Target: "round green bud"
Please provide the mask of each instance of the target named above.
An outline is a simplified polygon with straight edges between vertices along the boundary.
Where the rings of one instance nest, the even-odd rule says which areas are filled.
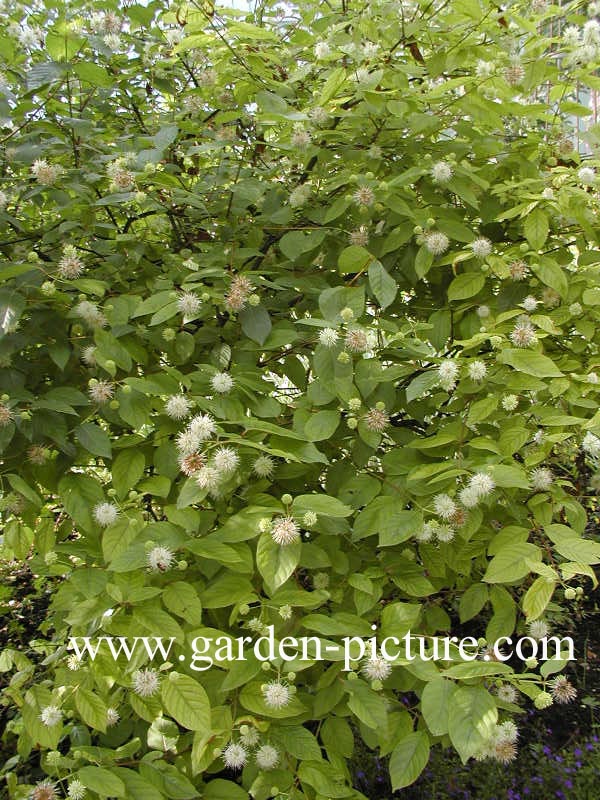
[[[247,615],[250,611],[250,606],[247,604],[242,604],[239,609],[239,613],[243,616]]]
[[[418,225],[413,228],[413,232],[415,235],[419,235],[423,234],[424,230],[422,226]]]
[[[115,488],[109,488],[107,491],[107,495],[110,497],[115,497],[117,493]]]
[[[569,588],[565,589],[564,596],[566,600],[574,600],[577,596],[576,590],[572,587],[567,587]]]
[[[274,796],[278,795],[280,791],[279,787],[276,785],[275,785],[270,788],[270,794]]]
[[[188,562],[185,560],[181,560],[177,562],[177,569],[181,571],[185,571],[188,567]]]
[[[141,191],[137,191],[134,196],[135,201],[138,203],[142,203],[146,200],[147,196],[146,192]]]
[[[351,358],[350,354],[345,351],[343,351],[338,354],[337,359],[338,362],[344,364],[350,363],[351,359]]]
[[[263,662],[261,665],[261,669],[266,672],[268,672],[271,668],[271,666],[269,662]]]
[[[376,691],[382,690],[383,686],[382,681],[378,679],[376,679],[371,682],[371,688]]]
[[[281,496],[281,502],[285,505],[289,505],[291,504],[293,499],[291,495],[287,493]]]
[[[214,748],[212,751],[213,756],[215,759],[220,757],[222,753],[222,750],[219,748]]]
[[[366,173],[365,174],[365,178],[368,180],[373,180],[375,177],[374,173],[370,171]]]
[[[49,281],[44,281],[41,286],[40,289],[43,294],[47,296],[50,296],[56,293],[56,288],[53,282]]]
[[[527,658],[524,663],[525,663],[526,667],[531,670],[536,668],[537,667],[539,662],[538,662],[537,658],[536,658],[532,656],[532,657]]]
[[[358,411],[361,407],[362,403],[360,398],[351,398],[348,403],[348,406],[351,411]]]
[[[156,166],[155,164],[151,162],[147,162],[144,166],[144,173],[148,174],[152,174],[157,171],[156,170]]]
[[[78,324],[74,324],[72,328],[72,332],[73,336],[77,337],[82,336],[84,332],[82,326]]]
[[[542,691],[535,697],[534,701],[534,705],[536,709],[541,710],[545,709],[549,707],[553,704],[553,700],[552,695],[544,691]]]
[[[245,736],[246,735],[248,734],[250,729],[248,725],[244,724],[240,726],[240,734]]]
[[[523,242],[519,247],[520,252],[525,253],[527,253],[529,250],[529,246],[527,243]]]
[[[110,372],[114,372],[116,369],[116,364],[113,359],[109,359],[105,361],[105,365],[106,369]]]
[[[579,586],[575,588],[575,591],[578,598],[579,598],[583,597],[584,593],[584,589],[580,586]]]
[[[375,404],[375,408],[380,411],[384,411],[386,407],[384,402],[380,401],[379,401]]]
[[[485,637],[480,637],[478,640],[478,646],[482,648],[487,646],[487,641]]]
[[[173,291],[169,292],[169,298],[173,300],[177,299],[177,295],[178,296],[176,291]]]
[[[359,676],[358,675],[356,672],[352,671],[350,673],[349,671],[347,678],[349,681],[353,681],[357,680]]]
[[[435,219],[430,217],[426,221],[426,223],[428,227],[431,227],[435,225]]]
[[[95,378],[90,378],[88,381],[88,387],[90,387],[90,388],[95,386],[98,384],[98,380]]]
[[[557,159],[553,156],[552,156],[547,159],[548,166],[556,166],[558,162],[557,163]]]
[[[347,426],[350,430],[354,430],[356,429],[358,424],[358,420],[354,417],[348,417],[347,421],[346,422]]]
[[[201,295],[201,300],[204,302],[206,302],[210,300],[210,294],[207,292],[203,292]]]
[[[132,388],[130,385],[126,384],[122,386],[122,392],[125,394],[131,394],[132,390]]]
[[[353,320],[355,315],[353,310],[349,307],[344,307],[340,312],[340,316],[344,322],[349,322]]]
[[[4,393],[0,398],[2,401],[3,402],[7,402],[10,398],[10,396],[8,394]]]
[[[484,273],[488,272],[489,270],[489,265],[485,264],[482,264],[480,267],[480,271]]]
[[[20,416],[21,420],[26,421],[30,420],[31,418],[31,414],[27,411],[22,411],[21,413],[20,411]]]
[[[253,307],[257,307],[260,303],[260,297],[256,294],[251,294],[248,298],[248,304]]]
[[[120,406],[120,404],[118,400],[111,400],[109,404],[110,409],[115,410],[117,410]]]
[[[163,339],[168,342],[173,341],[176,337],[176,331],[172,328],[168,327],[163,330],[162,335]]]
[[[388,182],[386,181],[382,181],[379,185],[380,190],[385,191],[389,188]]]
[[[133,490],[128,493],[128,497],[130,500],[134,500],[138,498],[139,495],[137,491]]]
[[[293,682],[296,678],[296,673],[294,672],[289,672],[287,675],[287,679],[291,682]]]

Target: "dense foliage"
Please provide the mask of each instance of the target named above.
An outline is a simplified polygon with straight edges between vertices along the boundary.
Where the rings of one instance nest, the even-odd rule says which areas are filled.
[[[332,647],[345,636],[447,635],[462,627],[490,644],[503,635],[556,633],[593,585],[600,549],[587,525],[586,494],[598,484],[600,336],[597,129],[591,125],[578,150],[573,129],[590,114],[581,92],[599,89],[600,24],[585,7],[518,3],[501,10],[491,0],[259,3],[251,15],[207,4],[47,2],[31,6],[3,0],[10,23],[0,35],[1,194],[0,389],[3,554],[60,583],[32,653],[7,648],[0,659],[10,720],[4,735],[15,751],[4,770],[10,798],[101,797],[232,799],[359,797],[346,762],[356,734],[389,759],[392,787],[410,785],[426,766],[431,745],[453,746],[461,756],[510,761],[516,753],[514,716],[524,707],[572,699],[564,662],[362,660],[348,673],[339,657],[273,662],[267,671],[252,657],[197,672],[190,667],[191,642],[197,637],[257,637],[273,625],[276,637],[313,635]],[[165,664],[136,649],[134,658],[78,657],[66,647],[69,636],[175,637],[177,644]]]

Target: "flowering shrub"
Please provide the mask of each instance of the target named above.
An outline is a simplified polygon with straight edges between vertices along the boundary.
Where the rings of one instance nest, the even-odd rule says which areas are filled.
[[[506,763],[516,756],[518,706],[544,707],[574,697],[561,658],[515,665],[493,660],[492,644],[501,636],[560,634],[554,623],[594,585],[600,546],[588,533],[584,498],[600,459],[598,226],[597,129],[589,128],[587,158],[575,151],[573,120],[589,115],[576,91],[597,85],[600,23],[575,10],[558,24],[555,5],[514,3],[503,11],[487,0],[446,3],[374,1],[355,10],[335,4],[263,2],[250,14],[205,3],[65,3],[23,5],[4,2],[10,23],[0,36],[1,195],[0,389],[3,555],[59,582],[33,654],[8,648],[1,657],[11,718],[4,737],[15,747],[4,772],[10,798],[247,798],[358,797],[347,763],[355,732],[389,761],[393,789],[412,784],[427,764],[431,745],[455,748],[464,763],[474,757]],[[439,636],[467,624],[483,659],[459,664],[368,655],[346,670],[336,646],[342,637]],[[241,635],[253,641],[271,628],[276,638],[310,635],[334,654],[329,662],[315,658],[225,660],[199,673],[188,658],[195,639],[213,640],[210,659]],[[79,656],[66,648],[72,636],[169,637],[177,644],[161,662],[144,652]],[[418,698],[410,713],[400,699],[405,691]]]

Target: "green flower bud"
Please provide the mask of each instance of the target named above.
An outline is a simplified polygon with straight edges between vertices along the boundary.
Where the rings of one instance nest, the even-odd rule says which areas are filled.
[[[248,304],[253,307],[257,307],[260,303],[260,297],[256,294],[251,294],[248,298]]]
[[[177,562],[177,569],[181,571],[187,570],[188,566],[188,562],[185,560],[181,560]]]
[[[117,493],[115,489],[113,488],[109,488],[107,491],[107,495],[110,497],[115,497]]]
[[[293,682],[296,678],[296,673],[294,672],[289,672],[287,675],[287,679],[291,682]]]
[[[355,412],[359,410],[360,410],[362,403],[360,398],[351,398],[348,403],[348,406],[351,411]]]
[[[430,217],[430,218],[427,219],[426,222],[427,227],[433,227],[435,224],[435,219]]]
[[[281,496],[281,502],[285,505],[289,505],[291,504],[293,499],[291,495],[287,493]]]
[[[41,286],[40,289],[43,294],[47,296],[51,296],[56,293],[56,288],[53,282],[49,281],[44,281]]]
[[[239,613],[243,616],[247,615],[250,611],[250,606],[247,604],[242,604],[239,608]]]
[[[338,363],[346,364],[350,362],[351,358],[350,354],[345,351],[343,351],[338,354],[337,359]]]
[[[352,309],[348,307],[344,307],[340,312],[340,316],[344,322],[349,322],[353,320],[355,315]]]
[[[357,428],[358,422],[357,418],[355,417],[348,417],[346,421],[347,426],[350,430],[354,430]]]
[[[132,388],[130,385],[126,384],[122,386],[122,392],[125,394],[131,394],[132,390]]]
[[[38,254],[34,251],[30,251],[27,255],[26,259],[28,263],[36,263],[39,259],[39,258]]]
[[[109,405],[110,409],[115,410],[117,410],[120,406],[120,405],[119,401],[115,399],[115,400],[110,401]]]
[[[528,658],[524,662],[527,668],[527,669],[531,670],[535,669],[538,665],[538,660],[534,657],[533,656]]]
[[[565,589],[564,596],[566,600],[574,600],[577,596],[576,590],[572,587],[567,587],[569,588]]]
[[[384,411],[386,407],[384,402],[380,401],[375,404],[375,408],[380,411]]]
[[[551,694],[544,691],[542,691],[535,697],[534,701],[534,705],[538,710],[542,710],[547,708],[553,704],[553,699]]]
[[[263,662],[261,665],[261,669],[266,672],[270,670],[271,668],[271,666],[269,662]]]
[[[357,680],[359,676],[358,675],[356,672],[352,671],[348,673],[347,678],[349,681],[353,681]]]

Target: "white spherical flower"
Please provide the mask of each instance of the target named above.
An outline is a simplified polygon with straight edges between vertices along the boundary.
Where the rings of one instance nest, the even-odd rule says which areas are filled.
[[[554,476],[551,470],[545,467],[538,467],[531,471],[530,478],[533,489],[537,491],[548,491],[554,482]]]
[[[453,499],[448,494],[442,493],[434,497],[433,501],[435,512],[438,516],[445,520],[451,520],[456,513],[457,507]]]
[[[436,529],[439,528],[439,523],[435,520],[431,520],[428,522],[424,523],[423,527],[414,535],[417,541],[424,543],[431,541],[435,534]]]
[[[353,193],[353,199],[358,205],[367,207],[372,205],[375,201],[375,195],[372,189],[368,186],[361,186]]]
[[[554,191],[551,187],[546,187],[542,192],[542,197],[549,200],[554,199]]]
[[[549,625],[543,620],[539,619],[533,621],[528,624],[528,632],[531,637],[535,639],[541,639],[547,637],[549,634]]]
[[[583,167],[578,170],[578,179],[581,184],[586,185],[593,185],[595,181],[596,175],[595,169],[588,167]]]
[[[496,693],[498,697],[502,702],[509,703],[515,703],[518,697],[518,693],[516,689],[509,684],[503,684],[497,688]]]
[[[510,338],[513,344],[518,347],[525,348],[530,346],[537,340],[535,330],[528,320],[524,319],[517,322],[510,334]]]
[[[80,259],[74,246],[70,245],[66,245],[63,249],[63,255],[58,264],[58,272],[61,277],[67,280],[73,280],[79,277],[83,272],[85,267],[83,261]]]
[[[492,251],[492,244],[490,240],[484,237],[479,237],[473,241],[470,245],[475,256],[479,258],[483,259],[490,255]]]
[[[292,517],[279,517],[272,522],[271,535],[274,541],[281,546],[285,546],[300,540],[300,531],[298,526]]]
[[[458,366],[454,360],[446,360],[439,365],[438,370],[438,376],[440,384],[446,391],[450,391],[455,388],[457,379],[460,371]]]
[[[165,405],[166,414],[173,419],[178,420],[182,420],[189,416],[193,404],[184,394],[170,396]]]
[[[108,381],[100,380],[89,387],[88,392],[91,400],[99,405],[102,405],[106,403],[113,397],[114,391],[113,384]]]
[[[274,471],[275,465],[274,461],[269,456],[261,455],[253,462],[252,470],[258,477],[265,478],[270,477]]]
[[[107,320],[104,314],[98,309],[97,305],[88,301],[83,301],[75,306],[74,311],[77,315],[81,317],[90,328],[101,328],[107,326]]]
[[[207,465],[201,467],[195,474],[195,478],[196,482],[200,488],[212,491],[217,489],[222,479],[222,474],[219,470],[212,466]]]
[[[595,458],[600,456],[600,438],[589,431],[585,435],[582,442],[582,449],[589,455]]]
[[[310,186],[307,184],[302,184],[294,189],[290,194],[288,202],[292,208],[299,208],[306,204],[310,196],[311,192]]]
[[[201,299],[194,293],[185,291],[180,294],[177,301],[177,307],[179,312],[182,313],[184,317],[190,319],[196,316],[200,310],[202,303]]]
[[[318,521],[318,516],[315,512],[309,511],[303,515],[302,522],[304,526],[308,528],[312,527],[316,525]]]
[[[319,332],[319,340],[320,344],[328,348],[334,347],[339,339],[339,335],[334,329],[330,328],[325,328]]]
[[[216,431],[216,424],[213,418],[208,414],[201,414],[192,418],[189,424],[189,429],[198,440],[199,441],[205,441],[211,438]]]
[[[582,32],[582,40],[584,44],[597,46],[600,45],[600,22],[595,19],[590,19],[584,24]]]
[[[469,479],[469,486],[476,490],[480,496],[485,496],[491,493],[495,487],[495,482],[489,474],[482,472],[477,472]]]
[[[452,178],[453,170],[450,164],[444,161],[438,161],[433,164],[431,168],[431,176],[434,182],[439,183],[446,183]]]
[[[392,665],[387,660],[380,656],[375,656],[364,661],[361,668],[362,673],[370,680],[385,680],[392,673]]]
[[[239,464],[239,456],[233,448],[229,447],[221,447],[216,450],[213,459],[215,468],[221,472],[231,472],[235,470]]]
[[[50,185],[54,184],[63,171],[62,167],[59,165],[55,165],[49,164],[45,159],[38,159],[32,165],[31,170],[33,177],[42,185]]]
[[[327,42],[322,41],[316,43],[314,49],[315,59],[320,60],[327,58],[331,52],[331,48]]]
[[[424,238],[424,245],[429,252],[435,256],[441,255],[447,251],[450,245],[450,239],[443,233],[438,231],[434,231],[426,234]]]
[[[229,373],[221,372],[222,373],[217,373],[210,379],[211,386],[214,391],[221,394],[225,394],[231,391],[234,385],[234,380]]]
[[[497,725],[495,733],[495,737],[496,741],[516,742],[519,736],[519,730],[515,723],[511,720],[507,720]]]
[[[535,311],[539,302],[532,296],[527,296],[523,301],[521,305],[526,311],[531,312]]]
[[[120,719],[120,715],[116,709],[112,707],[108,707],[106,714],[106,723],[108,727],[116,725]]]
[[[580,31],[578,27],[573,25],[569,25],[563,30],[562,35],[563,41],[565,45],[572,47],[579,45],[580,41]]]
[[[50,705],[43,708],[39,716],[40,719],[45,726],[52,727],[62,722],[62,712],[58,706]]]
[[[296,124],[290,139],[292,146],[293,146],[299,149],[303,149],[309,146],[312,140],[310,132],[303,128],[302,124]]]
[[[468,372],[471,379],[475,381],[480,381],[484,379],[487,373],[487,368],[484,362],[477,360],[471,363],[468,368]]]
[[[490,308],[486,305],[482,305],[477,308],[476,312],[480,319],[484,319],[490,316]]]
[[[246,749],[242,744],[231,742],[227,746],[223,752],[222,757],[226,767],[230,769],[239,770],[247,763],[248,753]]]
[[[240,729],[240,740],[242,744],[246,747],[251,748],[257,745],[260,738],[259,733],[256,728],[249,726],[242,726]]]
[[[103,527],[107,527],[115,522],[119,514],[119,509],[114,503],[104,502],[96,505],[93,510],[94,517],[98,524]]]
[[[151,697],[158,691],[160,682],[158,672],[153,669],[145,669],[143,670],[137,670],[133,676],[133,688],[135,693],[142,697]]]
[[[269,708],[279,709],[288,705],[291,699],[292,695],[290,688],[288,685],[279,681],[272,681],[262,687],[262,692],[265,703]]]
[[[194,432],[188,428],[177,435],[176,442],[176,446],[181,457],[191,456],[197,452],[203,440]]]
[[[479,59],[476,64],[476,76],[481,79],[485,79],[491,77],[494,72],[495,66],[494,62],[486,61],[482,59]]]
[[[82,800],[85,798],[87,791],[85,786],[80,780],[74,780],[69,783],[67,793],[68,797],[72,800]]]
[[[466,508],[474,508],[479,502],[482,495],[473,487],[469,485],[463,488],[459,493],[459,499],[462,505]]]
[[[97,348],[92,345],[88,345],[82,350],[81,359],[86,365],[91,367],[96,366],[97,362],[96,358],[96,354]]]
[[[455,537],[455,533],[454,528],[450,525],[446,524],[442,524],[435,530],[436,537],[438,541],[444,543],[448,543],[452,541]]]
[[[577,302],[575,302],[569,305],[569,313],[573,316],[578,316],[582,314],[583,310],[583,308],[581,304]]]
[[[587,382],[591,384],[597,384],[600,382],[600,378],[596,372],[590,372],[587,376]]]
[[[162,546],[157,546],[152,548],[147,555],[147,563],[150,570],[154,572],[166,572],[172,565],[174,560],[174,556],[172,552],[169,548]]]
[[[519,400],[517,396],[513,394],[508,394],[503,397],[501,403],[503,409],[507,411],[513,411],[517,408]]]
[[[262,745],[256,752],[255,757],[257,766],[261,769],[268,770],[274,769],[279,764],[279,753],[277,749],[269,744]]]

